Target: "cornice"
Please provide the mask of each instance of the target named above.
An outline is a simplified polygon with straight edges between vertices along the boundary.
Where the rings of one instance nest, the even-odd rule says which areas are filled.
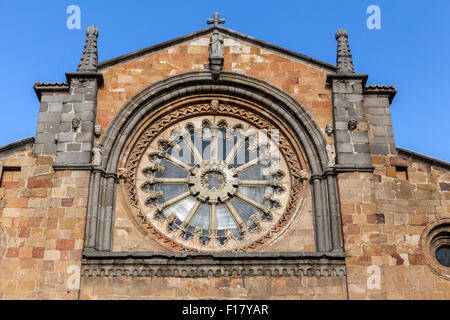
[[[346,275],[345,262],[345,254],[341,253],[223,253],[212,254],[194,253],[117,253],[93,251],[84,251],[82,265],[82,275],[86,277],[106,277],[110,276],[117,277],[121,276],[130,277],[179,277],[188,278],[211,277],[273,276],[341,277]]]
[[[351,79],[357,80],[361,80],[362,82],[362,84],[363,88],[366,84],[368,78],[368,74],[347,73],[342,73],[330,74],[331,73],[327,74],[327,81],[328,83],[332,83],[333,80],[353,80]]]
[[[41,101],[41,97],[43,92],[55,93],[56,92],[68,92],[69,90],[69,84],[66,82],[52,82],[54,83],[48,82],[36,82],[33,87],[37,96],[39,101]]]
[[[395,86],[379,85],[374,85],[368,84],[364,89],[364,94],[379,94],[377,95],[383,94],[388,95],[389,99],[389,101],[391,104],[394,98],[397,93],[397,90]]]

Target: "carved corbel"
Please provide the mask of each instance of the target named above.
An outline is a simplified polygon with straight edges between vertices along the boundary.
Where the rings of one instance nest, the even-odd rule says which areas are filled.
[[[118,171],[118,178],[121,179],[127,180],[129,176],[129,171],[125,168],[119,168]]]
[[[334,133],[334,129],[333,125],[329,124],[327,124],[325,128],[325,131],[328,136],[330,136]]]
[[[299,172],[300,176],[301,179],[304,180],[308,180],[310,177],[310,175],[308,171],[304,169],[305,170],[302,170]]]

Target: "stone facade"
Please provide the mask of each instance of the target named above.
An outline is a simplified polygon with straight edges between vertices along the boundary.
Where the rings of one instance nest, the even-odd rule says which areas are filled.
[[[0,299],[403,299],[450,299],[450,270],[435,259],[435,250],[448,242],[450,211],[450,164],[396,147],[389,110],[397,89],[391,86],[366,85],[368,75],[355,73],[347,32],[337,31],[338,53],[336,66],[286,50],[222,27],[212,19],[213,26],[189,35],[98,64],[97,42],[98,30],[90,26],[78,71],[67,74],[67,83],[36,83],[35,89],[41,104],[36,136],[0,148]],[[276,179],[265,182],[269,187],[288,180],[289,196],[279,196],[284,212],[273,211],[277,220],[268,233],[252,236],[250,228],[242,226],[242,234],[216,235],[217,240],[231,241],[235,246],[219,244],[210,252],[189,245],[188,236],[182,241],[171,234],[175,229],[158,229],[159,219],[143,214],[145,208],[137,206],[135,172],[147,166],[154,172],[161,172],[162,162],[154,162],[145,152],[163,131],[190,119],[194,114],[225,127],[223,119],[231,116],[261,128],[277,128],[281,133],[280,150],[288,165]],[[197,235],[203,230],[183,229],[182,235]],[[236,242],[248,236],[253,240],[242,248]],[[213,32],[216,41],[214,50],[209,50]],[[173,146],[173,141],[161,139],[159,144]],[[259,204],[243,197],[256,208]],[[265,221],[252,218],[256,225]]]

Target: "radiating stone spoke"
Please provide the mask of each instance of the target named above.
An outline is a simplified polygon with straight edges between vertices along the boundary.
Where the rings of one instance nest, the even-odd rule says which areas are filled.
[[[211,131],[211,158],[210,156],[211,162],[217,162],[218,160],[218,132],[217,128],[212,128]]]
[[[245,139],[243,136],[239,136],[237,141],[236,143],[230,151],[227,156],[225,160],[225,163],[230,164],[232,163],[237,154],[244,144],[245,143]]]
[[[177,166],[187,171],[189,171],[193,168],[192,167],[178,159],[166,153],[164,156],[165,159]]]
[[[216,204],[212,203],[210,206],[210,229],[209,227],[210,233],[212,233],[217,234],[218,224],[218,219],[217,208]]]
[[[196,148],[189,135],[185,137],[184,141],[187,146],[190,150],[192,155],[193,155],[195,160],[198,162],[196,163],[202,163],[203,159],[200,153],[197,148]]]
[[[186,217],[183,222],[183,227],[187,228],[191,223],[193,219],[196,215],[202,203],[198,200],[196,200],[196,201]]]
[[[224,203],[229,212],[230,212],[231,216],[232,217],[240,232],[243,232],[245,227],[245,224],[241,217],[236,210],[231,201],[227,201]]]
[[[265,187],[270,187],[274,188],[277,192],[281,193],[285,191],[286,189],[280,181],[276,179],[272,179],[268,180],[239,180],[238,182],[239,186],[244,186]]]
[[[256,157],[258,158],[253,159],[250,161],[236,168],[236,172],[238,173],[242,173],[243,171],[247,170],[256,165],[260,162],[260,157]]]
[[[185,192],[163,203],[158,205],[158,207],[160,210],[161,211],[170,207],[176,204],[177,204],[187,198],[191,195],[190,192]]]
[[[270,180],[239,180],[239,185],[242,186],[261,186],[259,187],[272,186],[273,184],[274,183]]]
[[[270,210],[270,207],[262,204],[246,196],[241,193],[237,192],[236,195],[237,198],[250,205],[256,209],[261,211],[262,212],[267,214]]]
[[[150,181],[154,183],[155,184],[186,184],[188,183],[188,179],[186,178],[155,178]]]

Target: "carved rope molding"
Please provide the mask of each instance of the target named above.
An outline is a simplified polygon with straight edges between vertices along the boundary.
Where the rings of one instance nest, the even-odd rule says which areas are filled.
[[[280,276],[291,277],[341,277],[346,276],[344,255],[316,253],[272,253],[266,254],[262,253],[244,254],[206,254],[178,253],[174,254],[166,253],[111,253],[107,254],[95,252],[84,252],[81,273],[83,277],[170,277],[193,278],[216,277],[248,277],[265,276],[276,277]]]

